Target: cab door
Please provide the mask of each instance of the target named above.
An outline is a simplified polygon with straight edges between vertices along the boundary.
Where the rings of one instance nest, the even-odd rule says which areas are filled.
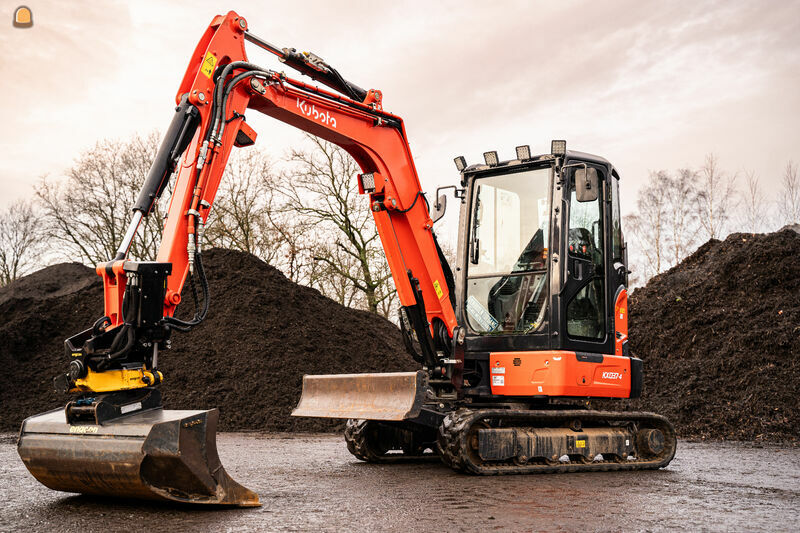
[[[565,166],[564,194],[565,204],[562,256],[566,259],[564,281],[561,292],[561,309],[560,332],[562,348],[570,351],[613,354],[613,337],[610,333],[611,316],[609,310],[609,278],[609,244],[606,236],[610,213],[607,202],[609,169],[606,165],[569,160]],[[589,200],[576,188],[576,179],[579,169],[596,175],[596,197]]]

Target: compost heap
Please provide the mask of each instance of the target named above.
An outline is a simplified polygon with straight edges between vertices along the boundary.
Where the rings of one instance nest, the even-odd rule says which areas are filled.
[[[671,419],[681,437],[747,440],[797,441],[800,430],[800,402],[797,397],[800,380],[800,235],[790,229],[770,234],[732,234],[725,241],[711,240],[677,266],[651,279],[646,286],[634,290],[629,301],[631,350],[644,361],[645,382],[641,400],[626,401],[628,408],[658,412]],[[612,402],[594,402],[605,408],[616,407]]]
[[[734,234],[723,242],[711,240],[680,264],[632,292],[630,300],[631,351],[645,361],[645,386],[641,400],[593,402],[594,407],[638,409],[662,413],[674,423],[681,437],[796,441],[800,423],[800,406],[796,398],[800,367],[800,236],[790,230],[766,235]],[[340,306],[314,290],[290,282],[279,271],[246,253],[215,249],[203,254],[213,299],[207,320],[189,334],[173,334],[173,349],[163,352],[159,362],[166,379],[163,388],[167,408],[221,408],[221,430],[314,431],[341,427],[341,422],[291,418],[289,414],[299,398],[303,374],[411,370],[417,367],[405,353],[397,327],[380,317]],[[22,418],[65,404],[66,396],[52,392],[51,379],[66,368],[63,339],[88,327],[102,312],[102,286],[93,270],[76,264],[60,264],[41,270],[0,290],[0,359],[5,377],[0,383],[0,431],[17,431]],[[183,316],[192,312],[191,297],[184,293]]]
[[[211,292],[211,305],[206,321],[189,333],[173,332],[171,349],[160,353],[159,368],[166,376],[162,388],[166,409],[220,408],[220,430],[321,431],[343,426],[342,421],[289,417],[291,411],[299,399],[303,374],[349,373],[414,370],[417,366],[405,352],[399,330],[390,322],[374,314],[341,306],[312,289],[290,282],[283,274],[250,254],[213,248],[203,255]],[[24,417],[64,405],[69,397],[53,391],[52,378],[66,369],[67,360],[63,346],[64,339],[89,327],[103,312],[103,287],[94,270],[78,264],[58,264],[29,275],[0,290],[0,361],[4,375],[0,385],[0,431],[17,431]],[[193,313],[191,295],[185,289],[179,315],[188,316]]]

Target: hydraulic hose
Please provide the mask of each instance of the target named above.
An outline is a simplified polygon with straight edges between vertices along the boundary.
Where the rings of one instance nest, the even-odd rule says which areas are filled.
[[[209,288],[208,283],[202,262],[201,254],[195,254],[195,266],[200,282],[203,299],[203,303],[202,308],[196,310],[195,316],[190,321],[185,321],[172,317],[164,317],[164,322],[171,328],[182,332],[186,332],[198,325],[206,318],[210,305]],[[194,279],[190,278],[195,304],[197,309],[197,293],[194,284]]]
[[[227,121],[225,119],[225,111],[229,94],[238,83],[247,78],[259,75],[269,76],[269,72],[260,69],[258,70],[250,70],[233,77],[229,83],[225,86],[220,107],[221,112],[219,118],[219,131],[216,138],[220,138],[224,132]]]
[[[110,361],[121,357],[128,353],[133,347],[135,343],[136,337],[134,328],[130,325],[126,324],[121,327],[120,337],[123,333],[127,333],[127,339],[126,343],[122,348],[115,352],[111,353],[106,356],[106,360]]]
[[[213,101],[214,108],[212,115],[212,122],[207,133],[205,140],[209,140],[211,135],[220,123],[223,117],[224,111],[224,100],[223,96],[224,90],[228,84],[224,80],[230,75],[233,70],[238,68],[245,69],[249,71],[263,71],[263,68],[251,63],[244,61],[236,61],[225,66],[215,82],[215,93]]]
[[[204,137],[204,144],[210,140],[214,134],[215,129],[220,128],[217,137],[222,135],[225,123],[224,118],[228,95],[238,83],[245,79],[259,74],[269,76],[269,72],[256,65],[242,61],[231,63],[225,66],[216,78],[215,83],[212,114],[212,121]],[[190,277],[190,283],[196,310],[195,316],[190,321],[185,321],[172,317],[164,317],[164,322],[172,329],[182,332],[187,332],[199,324],[206,318],[210,306],[209,287],[202,261],[201,253],[195,253],[194,259],[195,267],[200,282],[203,302],[199,308],[194,276]],[[245,72],[239,74],[226,83],[225,80],[232,71],[237,68],[250,69]]]

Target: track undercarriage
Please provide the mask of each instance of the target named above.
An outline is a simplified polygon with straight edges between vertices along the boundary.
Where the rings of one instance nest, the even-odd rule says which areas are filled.
[[[344,433],[349,451],[360,460],[375,463],[387,463],[428,460],[438,457],[455,471],[479,475],[487,475],[658,469],[667,466],[674,456],[677,442],[674,428],[664,417],[650,413],[597,411],[582,409],[477,409],[461,408],[450,412],[434,414],[429,410],[423,419],[392,422],[368,420],[350,420]]]
[[[437,429],[406,422],[387,422],[371,420],[351,420],[347,422],[344,434],[347,447],[351,454],[363,461],[371,463],[387,463],[414,462],[430,460],[438,460],[438,452],[436,447]]]

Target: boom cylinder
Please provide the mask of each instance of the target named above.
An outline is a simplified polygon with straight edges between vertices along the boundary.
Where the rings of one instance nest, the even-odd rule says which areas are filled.
[[[200,122],[200,117],[198,109],[187,101],[187,97],[185,95],[178,106],[149,171],[137,200],[133,207],[134,211],[139,211],[146,216],[151,211],[154,204],[161,195],[167,184],[170,176],[175,169],[178,161],[194,136]]]

